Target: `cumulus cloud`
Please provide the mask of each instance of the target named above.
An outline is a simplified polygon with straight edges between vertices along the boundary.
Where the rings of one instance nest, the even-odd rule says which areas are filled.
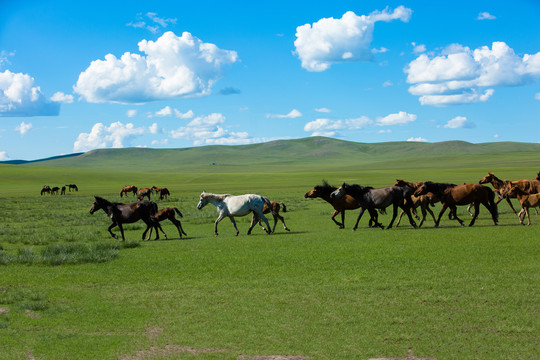
[[[394,114],[390,114],[384,117],[376,119],[376,124],[380,126],[403,125],[415,121],[418,115],[407,113],[403,111]]]
[[[107,54],[104,60],[94,60],[87,69],[79,75],[77,83],[73,90],[88,102],[141,103],[185,97],[202,96],[210,94],[212,87],[223,74],[224,66],[235,63],[238,59],[236,51],[223,50],[210,43],[205,43],[188,32],[184,32],[180,38],[170,31],[165,33],[155,41],[142,40],[138,43],[139,49],[144,55],[126,52],[119,58],[111,54]]]
[[[131,118],[136,116],[137,112],[137,110],[133,109],[131,109],[126,112],[127,117]]]
[[[519,57],[505,42],[494,42],[491,48],[484,46],[473,50],[458,44],[453,44],[442,51],[441,55],[432,57],[422,54],[408,64],[404,70],[407,75],[407,82],[414,85],[409,86],[409,92],[414,95],[420,96],[420,102],[424,105],[441,106],[486,101],[494,94],[492,87],[503,86],[517,86],[532,83],[540,74],[540,52],[532,55],[526,54]]]
[[[52,101],[60,103],[73,103],[74,99],[73,95],[66,94],[62,92],[56,92],[51,98]]]
[[[428,140],[422,137],[411,137],[406,140],[409,142],[427,142]]]
[[[43,94],[39,86],[34,86],[34,79],[27,74],[19,73],[13,73],[6,69],[4,72],[0,72],[0,117],[20,117],[43,116],[58,116],[60,109],[60,105],[56,102],[48,100]]]
[[[30,123],[21,122],[21,124],[16,127],[15,130],[19,132],[22,135],[26,134],[32,128],[32,124]]]
[[[308,71],[316,72],[325,71],[334,63],[368,61],[373,60],[373,50],[369,48],[373,38],[374,24],[379,21],[388,22],[394,20],[400,20],[404,22],[408,22],[412,13],[411,9],[400,6],[392,12],[387,8],[382,11],[375,11],[368,15],[357,16],[353,11],[346,12],[340,19],[330,18],[323,18],[312,24],[306,24],[296,28],[295,53],[301,61],[301,66]]]
[[[322,118],[306,123],[304,127],[304,131],[313,133],[310,136],[333,136],[337,134],[339,130],[358,130],[364,128],[368,126],[373,125],[373,121],[367,117],[363,116],[362,117],[350,119],[342,120],[334,120]]]
[[[492,20],[496,19],[496,17],[488,12],[480,12],[477,18],[477,20]]]
[[[0,161],[7,161],[11,159],[8,156],[6,151],[0,151]]]
[[[468,121],[466,117],[460,116],[458,116],[448,121],[443,127],[446,128],[454,129],[461,128],[471,128],[475,127],[474,123]]]
[[[269,118],[297,118],[302,116],[302,113],[296,109],[292,109],[288,114],[267,114],[266,117]]]
[[[416,44],[414,41],[412,44],[413,48],[413,52],[417,54],[420,53],[422,53],[426,51],[426,46],[423,44]]]
[[[247,132],[233,132],[224,128],[221,124],[225,123],[226,117],[219,113],[213,113],[206,116],[197,116],[185,126],[180,127],[177,129],[169,132],[170,137],[176,139],[183,139],[192,141],[194,145],[237,145],[254,143],[258,141],[257,139],[251,138]]]
[[[74,144],[73,151],[76,152],[82,152],[100,148],[123,148],[125,143],[130,141],[137,136],[147,133],[152,133],[157,127],[157,123],[148,128],[144,127],[136,127],[131,123],[124,124],[120,122],[116,122],[108,126],[107,126],[102,123],[96,123],[91,129],[90,133],[83,133],[79,134],[77,139]]]

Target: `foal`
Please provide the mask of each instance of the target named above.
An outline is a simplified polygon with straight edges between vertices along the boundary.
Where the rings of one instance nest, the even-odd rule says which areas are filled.
[[[183,217],[182,213],[175,207],[168,207],[157,211],[154,216],[155,219],[158,223],[164,220],[168,219],[177,227],[179,234],[180,239],[182,239],[182,234],[186,236],[188,235],[184,232],[180,221],[175,218],[175,211],[181,219]],[[167,240],[167,236],[161,227],[157,228],[160,229]],[[152,228],[150,231],[147,240],[151,238]]]

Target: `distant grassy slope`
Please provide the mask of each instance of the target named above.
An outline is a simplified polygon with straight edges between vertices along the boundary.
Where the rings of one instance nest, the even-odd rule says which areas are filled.
[[[33,162],[26,165],[37,166],[125,171],[158,171],[176,173],[192,170],[207,172],[244,172],[249,165],[250,171],[267,172],[271,170],[290,172],[315,170],[319,167],[326,170],[345,170],[369,164],[372,169],[423,167],[423,161],[430,167],[440,168],[457,166],[461,167],[478,166],[484,161],[502,166],[511,166],[516,162],[523,161],[527,163],[537,161],[540,148],[540,144],[504,142],[476,144],[459,141],[435,143],[399,142],[377,143],[359,143],[321,137],[312,137],[294,140],[281,140],[264,143],[238,146],[211,146],[177,149],[158,149],[136,148],[94,150],[80,155]]]

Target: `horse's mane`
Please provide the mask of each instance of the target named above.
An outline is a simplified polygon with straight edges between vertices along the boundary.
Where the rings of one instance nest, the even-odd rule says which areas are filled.
[[[328,183],[326,180],[323,180],[323,184],[321,185],[316,185],[314,188],[315,190],[320,191],[326,193],[330,193],[336,190],[337,188],[329,184]]]
[[[218,201],[223,201],[228,197],[233,195],[229,194],[222,194],[206,193],[206,192],[201,195],[203,197],[211,197],[217,200]]]
[[[428,190],[428,191],[441,193],[445,191],[447,189],[457,186],[456,184],[448,183],[441,183],[429,181],[424,182]]]
[[[352,193],[356,195],[362,195],[373,189],[373,187],[369,186],[363,186],[356,184],[348,185],[350,184],[344,183],[343,183],[342,187],[345,191],[347,193]]]

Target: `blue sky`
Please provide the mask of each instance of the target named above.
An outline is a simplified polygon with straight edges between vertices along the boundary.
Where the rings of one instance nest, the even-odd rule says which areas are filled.
[[[129,147],[173,148],[220,144],[243,144],[320,135],[361,142],[465,140],[473,143],[504,141],[540,142],[540,0],[427,2],[423,1],[347,1],[329,2],[295,1],[252,2],[176,1],[83,2],[71,1],[5,1],[0,1],[0,160],[35,159],[98,148]]]

